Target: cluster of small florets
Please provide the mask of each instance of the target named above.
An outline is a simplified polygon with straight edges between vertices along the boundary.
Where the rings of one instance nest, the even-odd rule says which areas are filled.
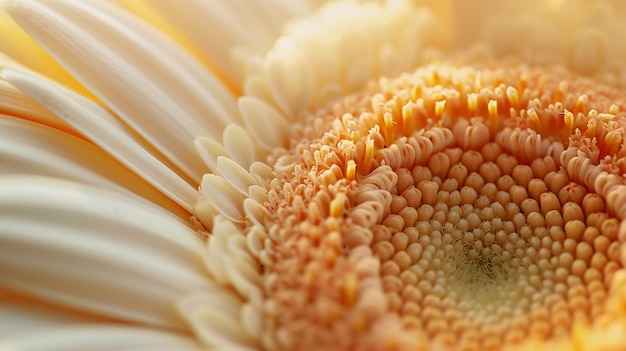
[[[272,159],[279,178],[270,185],[267,209],[276,223],[269,230],[271,264],[266,267],[271,282],[267,287],[273,304],[282,305],[270,326],[283,347],[328,345],[365,348],[463,345],[467,349],[498,349],[506,345],[519,345],[527,339],[571,341],[573,325],[592,325],[607,312],[606,303],[614,274],[621,269],[619,230],[623,197],[614,193],[622,182],[624,120],[622,99],[610,88],[596,88],[587,80],[518,66],[505,70],[434,64],[394,79],[382,79],[365,90],[306,117],[306,123],[295,129],[299,137],[290,150],[276,152]],[[350,340],[342,337],[347,334],[358,336]]]

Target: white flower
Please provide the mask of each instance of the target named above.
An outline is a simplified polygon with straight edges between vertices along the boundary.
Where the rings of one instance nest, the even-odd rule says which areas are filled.
[[[620,349],[624,339],[623,225],[625,213],[624,146],[626,99],[626,27],[619,18],[626,10],[619,1],[330,1],[184,1],[15,0],[2,2],[0,65],[0,349],[34,350],[99,349],[372,349]]]

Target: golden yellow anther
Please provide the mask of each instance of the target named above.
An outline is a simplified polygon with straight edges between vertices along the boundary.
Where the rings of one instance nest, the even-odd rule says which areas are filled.
[[[413,132],[417,116],[416,104],[409,100],[402,108],[402,121],[403,129],[404,133],[409,134]]]
[[[330,214],[332,217],[339,218],[343,217],[346,208],[345,206],[348,200],[347,195],[344,193],[338,193],[335,197],[331,202],[330,207]]]
[[[490,100],[488,104],[488,110],[490,119],[494,119],[497,118],[498,112],[498,108],[497,101],[495,100]]]
[[[521,73],[518,85],[518,91],[523,92],[525,91],[528,86],[528,76],[529,76],[528,72],[525,72]]]
[[[533,125],[535,125],[538,127],[542,126],[541,125],[539,116],[535,110],[531,108],[527,111],[528,117]]]
[[[607,133],[604,138],[604,144],[601,149],[605,155],[612,155],[616,154],[619,150],[621,146],[623,137],[622,134],[623,130],[614,130]]]
[[[422,97],[423,93],[423,86],[419,84],[416,84],[411,90],[411,98],[414,100],[416,100]]]
[[[395,139],[394,126],[395,122],[393,121],[393,117],[391,113],[387,112],[385,112],[383,119],[383,123],[384,125],[383,130],[383,134],[385,141],[388,145],[392,143]]]
[[[563,118],[565,127],[564,133],[564,137],[567,138],[571,135],[574,129],[574,117],[573,113],[566,109],[565,109],[563,114]]]
[[[435,115],[439,117],[441,117],[443,114],[445,110],[446,102],[446,100],[442,100],[440,101],[436,101],[435,104]]]
[[[587,105],[589,100],[587,96],[585,95],[581,95],[577,100],[576,105],[575,103],[574,114],[576,115],[579,113],[587,114]]]
[[[471,113],[476,113],[478,105],[478,94],[474,93],[471,93],[467,95],[467,100],[468,108]]]
[[[347,161],[346,166],[345,175],[347,180],[350,181],[354,180],[355,179],[356,171],[356,162],[352,159]]]
[[[362,168],[359,170],[364,174],[368,172],[371,166],[374,154],[374,141],[368,136],[366,141],[365,144],[365,152],[362,164]]]
[[[488,103],[489,124],[489,128],[492,133],[495,133],[497,127],[498,119],[498,105],[496,100],[490,100]]]
[[[567,82],[560,82],[557,89],[554,94],[553,101],[554,102],[564,101],[563,100],[568,90],[568,86]]]
[[[514,87],[510,86],[506,88],[506,94],[512,107],[516,109],[520,108],[519,107],[519,97],[517,91]]]

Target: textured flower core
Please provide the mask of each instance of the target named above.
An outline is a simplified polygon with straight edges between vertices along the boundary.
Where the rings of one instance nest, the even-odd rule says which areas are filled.
[[[545,69],[507,64],[468,67],[436,63],[392,79],[382,79],[367,89],[304,117],[305,122],[296,128],[291,148],[274,153],[270,161],[277,177],[267,186],[270,190],[267,206],[272,221],[263,261],[271,322],[266,327],[278,346],[293,349],[435,349],[494,350],[524,343],[554,341],[576,348],[581,342],[576,335],[607,326],[624,312],[624,285],[613,283],[621,277],[621,245],[626,236],[620,232],[621,219],[626,215],[624,117],[626,99],[618,92],[558,68]]]

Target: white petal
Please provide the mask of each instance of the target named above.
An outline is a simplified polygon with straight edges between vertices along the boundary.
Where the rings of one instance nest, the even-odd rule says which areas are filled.
[[[238,121],[237,110],[233,96],[218,79],[207,71],[187,53],[163,35],[131,15],[115,7],[109,2],[95,2],[80,0],[60,0],[51,2],[28,0],[10,1],[7,11],[14,19],[84,85],[115,111],[122,118],[193,179],[198,182],[205,171],[202,163],[194,152],[193,140],[199,136],[205,135],[218,139],[227,123]]]
[[[179,328],[186,328],[174,309],[174,301],[186,293],[211,289],[212,285],[205,274],[201,259],[203,244],[188,227],[172,215],[119,194],[53,178],[20,176],[0,176],[0,246],[2,250],[0,257],[0,285],[56,303],[104,315],[136,322]]]
[[[284,38],[277,43],[275,50],[268,53],[266,60],[266,69],[269,86],[275,99],[287,116],[291,116],[305,109],[308,105],[312,98],[313,92],[313,77],[308,62],[293,42],[288,39]]]
[[[228,153],[223,146],[223,145],[211,139],[204,137],[198,137],[194,142],[197,151],[200,156],[209,169],[213,172],[217,167],[217,158],[221,156],[228,156]]]
[[[182,335],[140,327],[99,324],[92,324],[80,326],[56,328],[38,332],[34,332],[10,339],[8,338],[0,341],[0,350],[30,351],[77,351],[90,350],[95,351],[124,350],[162,350],[199,351],[204,349],[194,339]]]
[[[262,204],[268,201],[268,193],[267,189],[261,186],[251,186],[249,190],[249,199],[253,200],[259,203],[260,204]]]
[[[247,218],[255,224],[259,226],[266,226],[269,215],[268,211],[260,203],[253,199],[249,198],[244,200],[244,210]]]
[[[244,85],[244,96],[252,96],[267,102],[270,102],[274,105],[276,105],[274,98],[270,89],[267,81],[262,73],[258,73],[254,74],[247,75]],[[262,67],[260,70],[263,71]]]
[[[248,195],[248,188],[256,183],[254,179],[246,170],[237,163],[229,158],[225,157],[218,157],[217,161],[217,165],[219,173],[224,179],[243,195],[246,196]]]
[[[46,109],[33,99],[5,81],[0,80],[0,106],[2,113],[34,121],[63,130],[72,130],[69,125]],[[6,55],[0,51],[0,70],[6,68],[14,68],[22,70],[27,70],[29,69]]]
[[[231,158],[245,168],[249,168],[252,163],[263,158],[265,154],[254,141],[254,139],[242,126],[231,124],[224,130],[223,137],[224,148],[227,150]]]
[[[212,174],[206,174],[203,178],[202,184],[200,190],[204,197],[209,200],[218,211],[225,216],[234,221],[241,221],[243,216],[243,196],[236,190],[225,180],[220,176]]]
[[[192,209],[194,203],[197,199],[197,191],[163,164],[147,152],[128,135],[120,131],[118,127],[110,122],[113,118],[108,111],[99,105],[54,83],[37,76],[11,69],[6,69],[1,72],[3,78],[32,96],[69,123],[76,129],[96,143],[105,150],[188,211]]]
[[[210,1],[196,0],[187,0],[183,6],[173,1],[155,1],[151,3],[163,16],[171,21],[197,47],[223,72],[233,81],[238,81],[239,75],[234,69],[231,60],[232,49],[241,46],[253,51],[262,53],[270,48],[275,38],[279,35],[282,24],[287,20],[311,10],[304,2],[296,1],[237,0],[226,1],[214,0]]]
[[[195,204],[194,209],[195,218],[199,220],[209,232],[212,232],[214,217],[219,214],[212,202],[212,201],[204,196],[200,196],[199,201]]]
[[[64,132],[35,123],[11,117],[0,115],[0,174],[14,174],[18,173],[47,176],[70,180],[103,188],[126,193],[130,196],[136,194],[157,204],[175,213],[185,219],[189,218],[189,213],[180,207],[156,189],[111,157],[103,150],[84,140]]]
[[[445,47],[449,42],[445,22],[429,21],[427,16],[422,15],[427,9],[409,0],[391,1],[327,1],[315,14],[289,22],[285,27],[283,36],[277,40],[274,48],[264,57],[263,74],[247,75],[245,91],[280,107],[289,119],[297,116],[297,112],[325,103],[327,98],[335,97],[338,92],[346,93],[363,88],[362,83],[383,75],[396,75],[406,68],[414,67],[427,58],[428,52],[425,47]],[[394,48],[399,66],[388,66],[389,60],[382,54]],[[273,99],[267,99],[266,86],[271,92]],[[383,71],[387,66],[391,71]]]
[[[267,181],[271,180],[275,177],[272,168],[265,163],[261,162],[256,162],[251,165],[250,169],[250,173],[255,177],[256,177],[259,182]]]
[[[227,293],[213,293],[211,294],[198,294],[187,296],[180,300],[178,306],[181,313],[189,322],[200,340],[204,343],[231,350],[243,351],[244,350],[256,350],[254,338],[245,331],[244,324],[241,320],[241,316],[243,304],[237,297]]]
[[[232,286],[239,295],[256,304],[261,304],[263,294],[259,287],[261,279],[260,264],[248,249],[245,236],[232,222],[221,216],[217,216],[214,221],[214,230],[212,234],[208,239],[207,252],[204,257],[207,268],[215,278],[217,282],[227,286]]]
[[[112,320],[97,316],[79,312],[21,295],[7,290],[0,287],[0,339],[25,333],[52,327],[64,325],[111,322]]]
[[[70,129],[69,125],[51,113],[38,103],[28,96],[11,85],[4,81],[0,81],[0,107],[4,113],[17,116],[55,127],[59,129],[68,130]]]
[[[241,113],[248,129],[254,136],[260,145],[269,150],[279,147],[286,146],[289,135],[289,125],[282,115],[271,106],[265,102],[253,97],[241,97],[238,102]]]
[[[267,238],[267,234],[264,227],[255,226],[246,234],[246,240],[248,249],[253,256],[258,259],[260,256],[261,251],[265,248],[265,241]]]

